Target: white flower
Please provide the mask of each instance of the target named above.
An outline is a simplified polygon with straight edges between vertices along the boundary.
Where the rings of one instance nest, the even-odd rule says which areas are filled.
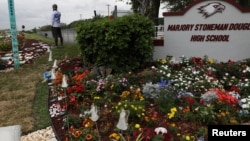
[[[159,133],[163,134],[166,134],[167,133],[167,129],[163,127],[158,127],[156,128],[155,128],[154,132],[155,130],[156,134],[161,134]]]
[[[80,119],[82,116],[83,118],[83,114],[79,114]]]
[[[64,98],[62,96],[58,96],[58,101],[60,101]]]
[[[172,75],[169,73],[168,72],[167,77],[170,77]]]
[[[249,104],[242,104],[242,106],[241,106],[243,109],[250,108]]]
[[[246,98],[244,98],[240,100],[242,101],[240,102],[245,103],[246,102]]]

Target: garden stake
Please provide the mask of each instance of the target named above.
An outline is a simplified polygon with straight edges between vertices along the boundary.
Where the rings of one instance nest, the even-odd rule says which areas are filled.
[[[66,76],[64,73],[61,87],[63,88],[64,92],[64,100],[66,105],[65,109],[66,113],[68,111],[68,107],[67,98],[66,89],[68,86],[67,79],[66,81]],[[69,122],[68,113],[66,116],[67,126],[68,132],[69,134],[69,128],[70,130],[69,126]],[[55,60],[54,66],[56,66],[56,62]]]
[[[98,134],[99,141],[101,141],[101,139],[98,127],[96,120],[95,123]]]

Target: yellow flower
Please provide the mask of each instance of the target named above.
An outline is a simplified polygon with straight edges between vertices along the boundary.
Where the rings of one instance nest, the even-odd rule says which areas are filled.
[[[171,119],[174,117],[174,113],[168,113],[168,118]]]
[[[221,112],[221,116],[224,117],[226,116],[225,112]]]
[[[161,59],[157,59],[157,61],[163,64],[164,64],[168,61],[166,59],[160,58]]]
[[[91,126],[90,122],[89,122],[85,124],[85,128],[87,128]]]
[[[172,107],[170,111],[172,112],[176,112],[177,111],[176,107],[173,107],[173,109]]]
[[[135,128],[139,129],[140,128],[140,124],[135,124]]]
[[[130,92],[128,91],[123,91],[121,95],[122,98],[125,98],[130,95]]]
[[[95,96],[94,99],[98,99],[97,100],[101,98],[99,96]]]
[[[114,139],[118,141],[120,138],[120,136],[116,133],[112,133],[110,136],[109,134],[109,138]]]
[[[176,107],[174,107],[169,110],[172,112],[167,114],[169,119],[173,118],[175,115],[175,114],[177,111]]]
[[[166,59],[162,59],[161,62],[162,63],[164,64],[167,63]]]
[[[177,126],[174,124],[176,123],[174,123],[169,124],[173,127]]]
[[[214,60],[212,59],[208,59],[208,63],[213,64],[214,62]]]
[[[190,136],[187,135],[185,138],[186,140],[190,140]]]
[[[142,96],[140,96],[140,101],[144,101],[144,97]]]
[[[114,84],[113,84],[110,86],[111,90],[114,88]]]

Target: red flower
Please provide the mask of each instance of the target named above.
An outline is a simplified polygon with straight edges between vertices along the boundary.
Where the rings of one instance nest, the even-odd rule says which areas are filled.
[[[69,98],[69,102],[75,102],[76,100],[76,96],[72,95],[74,96],[70,96]]]
[[[196,100],[192,97],[188,96],[184,96],[181,98],[189,104],[192,104],[196,102]]]
[[[235,62],[229,59],[227,63],[229,64],[233,64]]]
[[[140,133],[142,133],[142,136],[141,137],[146,141],[151,141],[149,140],[153,138],[155,134],[153,129],[147,128],[141,128],[137,130],[135,130],[133,134],[134,138],[137,138]]]
[[[85,90],[84,86],[81,84],[77,84],[73,86],[72,86],[67,89],[67,92],[68,94],[76,92],[74,93],[83,93]]]
[[[231,86],[229,90],[229,91],[233,91],[239,93],[240,93],[240,89],[236,86]]]
[[[232,96],[225,91],[226,90],[220,89],[213,89],[213,91],[215,91],[218,97],[219,101],[224,102],[226,103],[224,104],[228,104],[235,105],[237,104],[237,99]]]

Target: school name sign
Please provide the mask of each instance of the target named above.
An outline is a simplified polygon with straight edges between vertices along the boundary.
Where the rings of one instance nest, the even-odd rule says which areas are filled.
[[[172,24],[168,25],[167,30],[168,31],[230,31],[234,30],[239,31],[250,30],[250,23],[228,23],[224,24]],[[230,35],[228,34],[212,34],[206,35],[200,34],[196,35],[191,35],[190,40],[192,42],[228,42],[230,37]]]
[[[176,12],[163,12],[164,22],[164,38],[163,45],[159,47],[159,45],[154,48],[154,59],[164,58],[168,55],[170,55],[177,59],[182,56],[189,57],[201,57],[207,56],[216,60],[225,62],[229,60],[237,61],[250,58],[250,13],[250,9],[242,7],[237,3],[233,0],[195,0],[194,2],[187,6],[184,10]]]

